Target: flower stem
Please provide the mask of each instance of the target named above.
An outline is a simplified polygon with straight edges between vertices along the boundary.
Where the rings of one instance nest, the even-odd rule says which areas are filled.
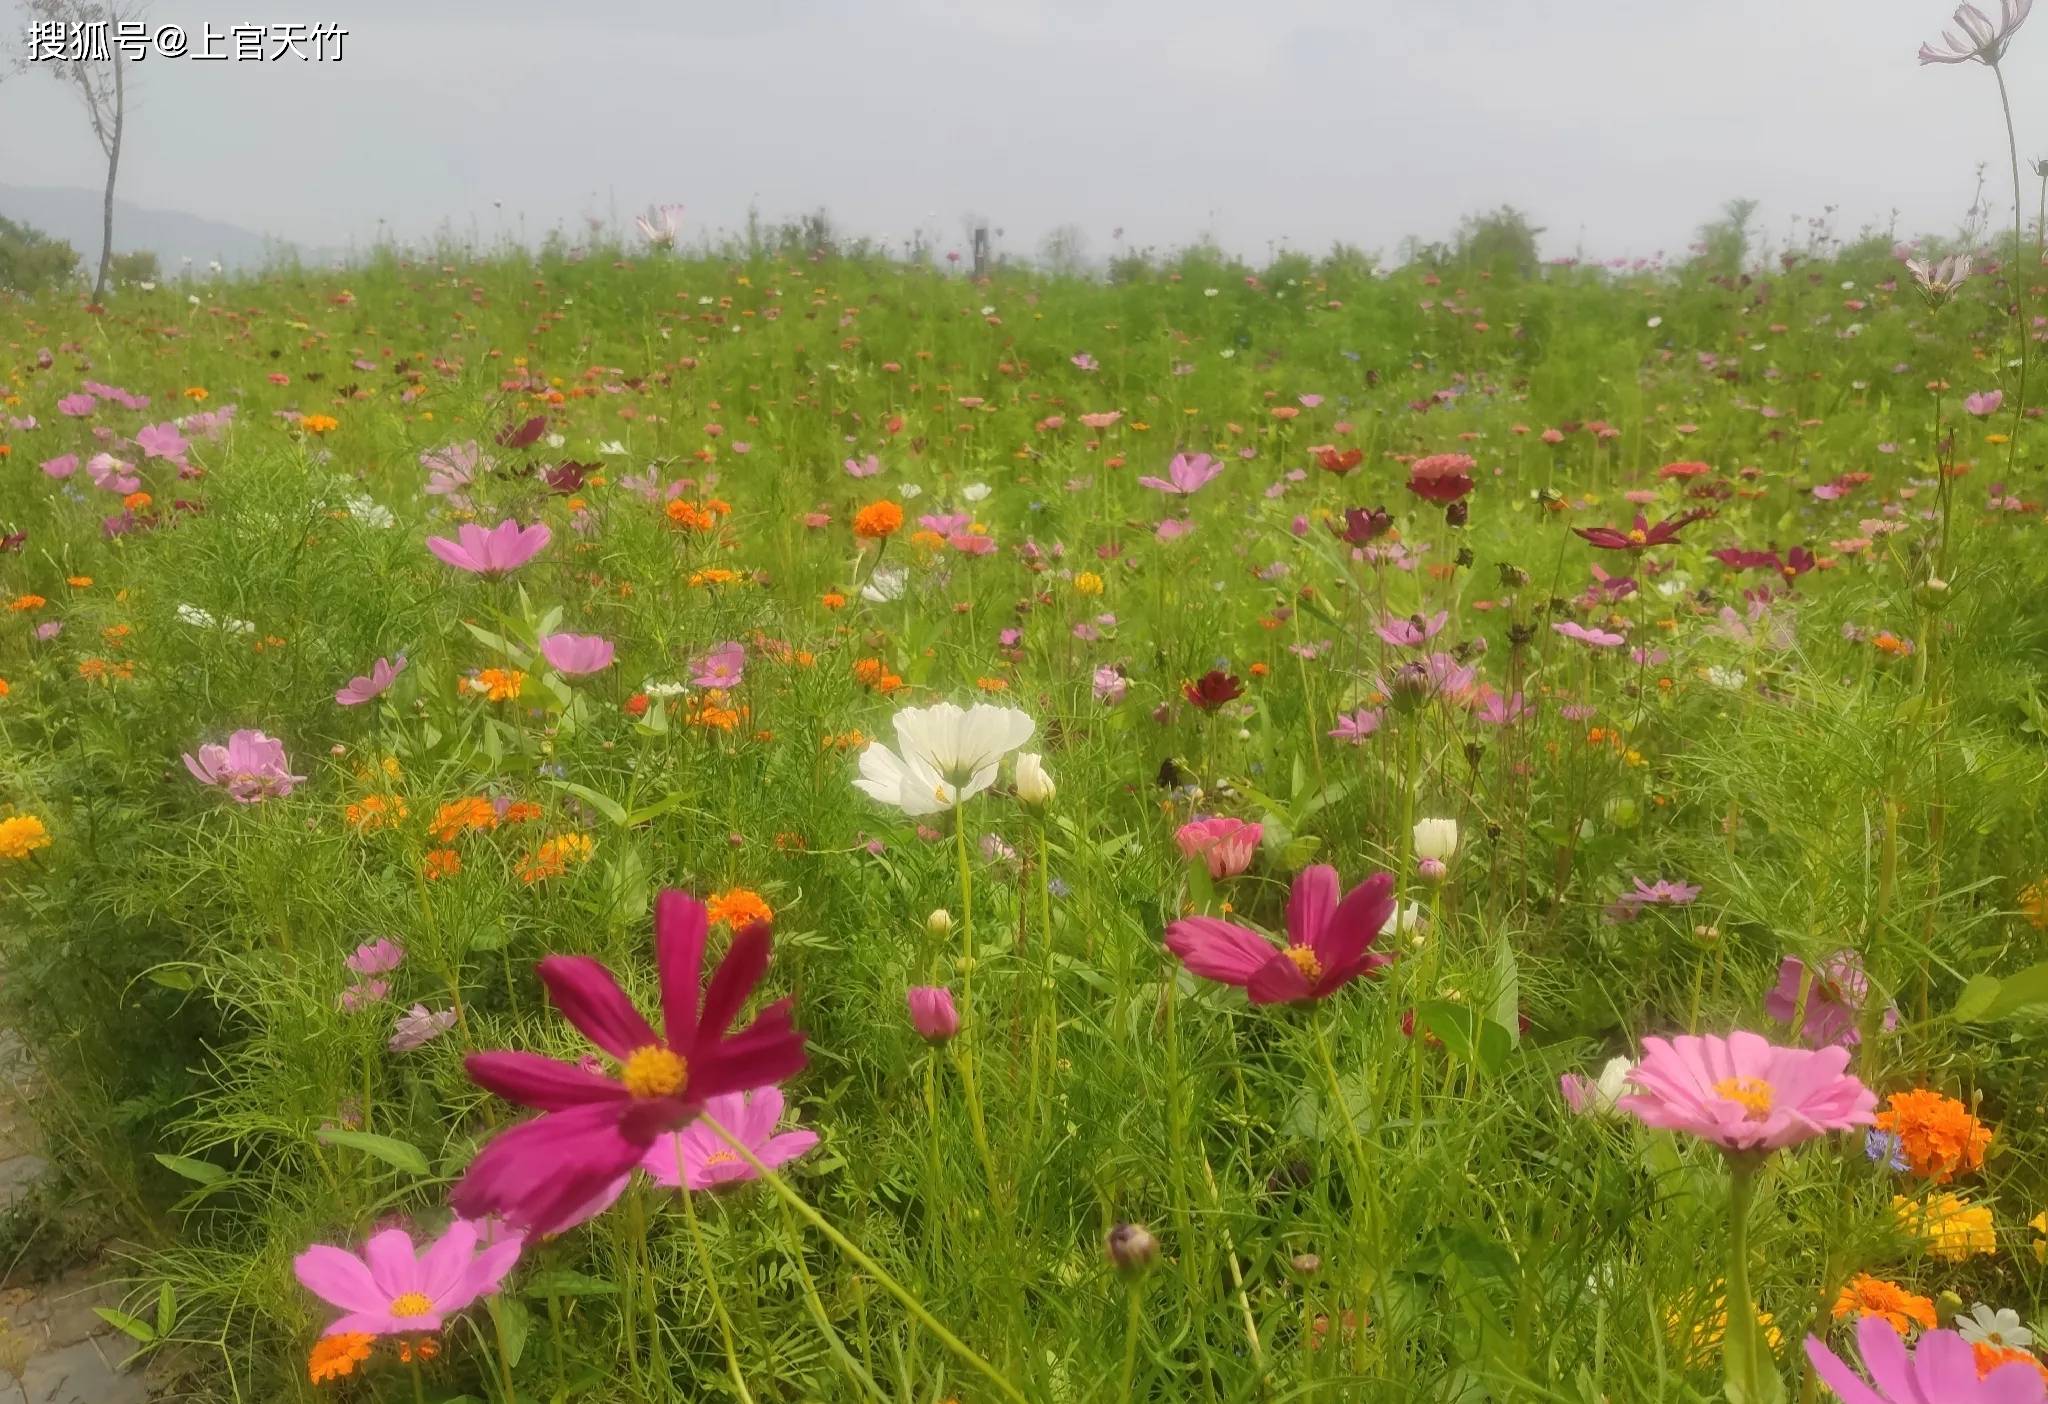
[[[753,1397],[747,1387],[735,1347],[733,1326],[717,1282],[717,1277],[694,1205],[694,1194],[684,1185],[680,1193],[687,1225],[719,1328],[729,1373],[739,1398],[747,1404],[753,1404]],[[680,1169],[680,1137],[676,1139]]]
[[[1137,1280],[1130,1280],[1126,1285],[1128,1299],[1124,1348],[1118,1388],[1114,1398],[1118,1401],[1129,1401],[1132,1397],[1141,1321],[1141,1286]]]
[[[1019,1404],[1029,1403],[1013,1383],[939,1322],[917,1297],[821,1215],[777,1173],[761,1162],[754,1152],[707,1112],[698,1118],[727,1144],[779,1198],[901,1303],[918,1322],[972,1369],[987,1378],[1002,1396]]]
[[[2008,475],[2014,471],[2021,427],[2024,420],[2030,346],[2032,335],[2026,307],[2027,273],[2020,272],[2023,229],[2022,199],[2016,138],[2006,81],[2000,66],[1994,62],[1991,67],[1997,81],[2008,138],[2014,201],[2014,242],[2011,266],[2015,271],[2012,284],[2016,320],[2018,324],[2020,351],[2019,381],[2015,397],[2013,427],[2008,444]]]

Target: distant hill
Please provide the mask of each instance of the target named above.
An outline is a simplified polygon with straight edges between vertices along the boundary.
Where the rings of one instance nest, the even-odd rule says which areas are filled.
[[[145,250],[155,251],[165,275],[175,275],[188,257],[200,270],[214,260],[230,271],[259,268],[275,259],[296,256],[308,260],[321,257],[328,251],[304,249],[241,227],[181,212],[140,208],[116,197],[113,247],[117,253]],[[37,188],[0,185],[0,215],[26,224],[70,244],[88,270],[96,263],[100,246],[102,199],[100,192],[66,188]]]

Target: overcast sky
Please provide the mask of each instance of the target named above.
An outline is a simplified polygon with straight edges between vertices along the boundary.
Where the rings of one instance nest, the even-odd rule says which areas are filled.
[[[925,224],[952,247],[970,210],[1005,228],[1004,248],[1028,252],[1051,226],[1074,223],[1102,257],[1119,225],[1138,244],[1179,244],[1205,232],[1253,257],[1277,240],[1318,253],[1337,238],[1392,253],[1404,235],[1445,236],[1463,213],[1508,201],[1546,227],[1547,253],[1675,254],[1728,196],[1757,197],[1771,235],[1832,203],[1845,233],[1898,212],[1901,231],[1952,231],[1970,203],[1978,162],[1989,162],[1998,218],[2010,219],[2009,177],[1993,75],[1977,65],[1920,68],[1915,49],[1949,23],[1949,0],[1411,0],[592,0],[573,6],[553,0],[157,0],[151,19],[183,25],[338,21],[349,30],[341,63],[251,65],[151,58],[139,71],[141,108],[122,170],[121,196],[319,245],[374,239],[380,216],[400,236],[581,229],[585,216],[622,219],[652,199],[682,203],[697,230],[736,227],[752,202],[772,218],[824,204],[844,228],[898,238]],[[46,76],[0,80],[0,183],[95,186],[100,158],[74,97]],[[2048,154],[2048,11],[2023,28],[2007,61],[2024,157]],[[23,15],[1,0],[0,54],[19,50]]]

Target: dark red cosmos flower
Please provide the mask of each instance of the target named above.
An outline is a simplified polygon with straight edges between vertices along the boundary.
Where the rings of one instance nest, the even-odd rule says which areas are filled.
[[[1342,524],[1332,520],[1328,525],[1332,533],[1350,545],[1363,545],[1387,533],[1392,527],[1391,516],[1383,506],[1370,509],[1355,507],[1345,509]]]
[[[1362,451],[1354,448],[1340,451],[1333,448],[1323,449],[1316,459],[1322,468],[1334,474],[1343,475],[1356,468],[1362,461]]]
[[[1817,567],[1817,560],[1811,551],[1803,546],[1792,548],[1779,568],[1779,572],[1788,580],[1793,579]]]
[[[1712,509],[1691,509],[1651,525],[1641,513],[1635,515],[1632,529],[1625,532],[1612,527],[1574,528],[1574,532],[1599,549],[1641,551],[1676,540],[1680,531],[1693,522],[1713,515]]]
[[[546,419],[542,416],[535,416],[518,425],[502,431],[495,441],[502,447],[515,449],[528,447],[540,439],[546,428]]]
[[[16,532],[0,537],[0,552],[12,552],[21,550],[24,546],[27,539],[27,534],[25,530]]]
[[[1243,695],[1243,685],[1238,678],[1220,669],[1212,669],[1197,680],[1184,684],[1183,694],[1190,703],[1205,711],[1211,711]]]
[[[582,463],[567,460],[543,474],[544,481],[553,492],[566,495],[580,490],[589,474],[597,471],[600,465]]]
[[[1443,453],[1417,458],[1410,465],[1409,489],[1425,499],[1442,503],[1456,501],[1473,491],[1474,485],[1470,472],[1476,461],[1468,455],[1457,453]]]
[[[663,1019],[660,1033],[643,1017],[602,964],[585,956],[548,956],[537,969],[560,1013],[619,1064],[614,1077],[530,1052],[502,1051],[473,1054],[464,1063],[471,1079],[491,1092],[543,1112],[495,1136],[474,1159],[450,1198],[457,1212],[474,1220],[494,1213],[521,1230],[541,1234],[560,1231],[591,1201],[642,1159],[660,1136],[690,1124],[710,1097],[777,1084],[805,1067],[803,1036],[790,1026],[790,1000],[776,1001],[738,1035],[728,1031],[767,968],[772,935],[764,922],[740,929],[700,996],[700,976],[708,923],[705,907],[680,890],[666,889],[655,901],[655,945]]]

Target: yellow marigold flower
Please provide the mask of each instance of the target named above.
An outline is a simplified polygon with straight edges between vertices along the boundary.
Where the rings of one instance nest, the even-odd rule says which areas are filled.
[[[1995,1223],[1990,1207],[1972,1204],[1951,1193],[1942,1193],[1923,1203],[1901,1196],[1894,1196],[1894,1212],[1900,1226],[1905,1232],[1924,1240],[1931,1255],[1944,1261],[1959,1262],[1976,1255],[1989,1255],[1996,1251]]]
[[[1008,680],[998,677],[985,676],[977,678],[977,688],[983,692],[992,693],[1003,693],[1009,690]]]
[[[1723,1279],[1715,1279],[1705,1290],[1691,1289],[1665,1312],[1668,1339],[1683,1352],[1690,1365],[1698,1366],[1719,1352],[1727,1326],[1727,1306]],[[1771,1313],[1758,1311],[1755,1319],[1771,1352],[1781,1350],[1784,1338]]]
[[[712,923],[725,925],[736,931],[753,924],[773,922],[773,912],[770,906],[758,893],[746,888],[732,888],[712,896],[707,903],[707,914]]]
[[[883,540],[900,530],[904,522],[903,508],[895,502],[885,499],[870,504],[860,509],[853,518],[853,533],[861,539]]]
[[[688,584],[694,588],[731,583],[739,579],[738,573],[728,569],[713,567],[696,571],[689,577]]]
[[[1084,571],[1074,576],[1073,587],[1076,593],[1085,596],[1100,596],[1104,590],[1104,580],[1098,573],[1091,571]]]
[[[357,1365],[370,1359],[375,1338],[371,1334],[351,1332],[323,1337],[312,1348],[308,1362],[308,1374],[311,1383],[318,1384],[353,1374]]]
[[[2035,1230],[2036,1234],[2042,1236],[2035,1239],[2032,1245],[2032,1251],[2038,1263],[2048,1263],[2048,1211],[2043,1211],[2030,1220],[2028,1226]]]
[[[1949,1183],[1958,1173],[1973,1171],[1982,1167],[1984,1152],[1993,1139],[1993,1132],[1974,1116],[1962,1102],[1930,1090],[1918,1089],[1892,1093],[1885,1110],[1878,1112],[1874,1123],[1879,1130],[1895,1133],[1911,1172],[1939,1184]]]
[[[299,426],[307,432],[316,435],[325,435],[339,428],[339,421],[333,417],[322,414],[310,414],[299,417]]]
[[[1832,1309],[1832,1316],[1838,1320],[1850,1316],[1880,1316],[1902,1336],[1908,1335],[1909,1327],[1916,1325],[1922,1329],[1934,1329],[1938,1323],[1932,1299],[1914,1294],[1895,1284],[1867,1274],[1859,1274],[1844,1285]]]
[[[52,840],[42,819],[32,815],[17,815],[0,820],[0,858],[15,861],[26,859],[30,853],[49,846]]]

